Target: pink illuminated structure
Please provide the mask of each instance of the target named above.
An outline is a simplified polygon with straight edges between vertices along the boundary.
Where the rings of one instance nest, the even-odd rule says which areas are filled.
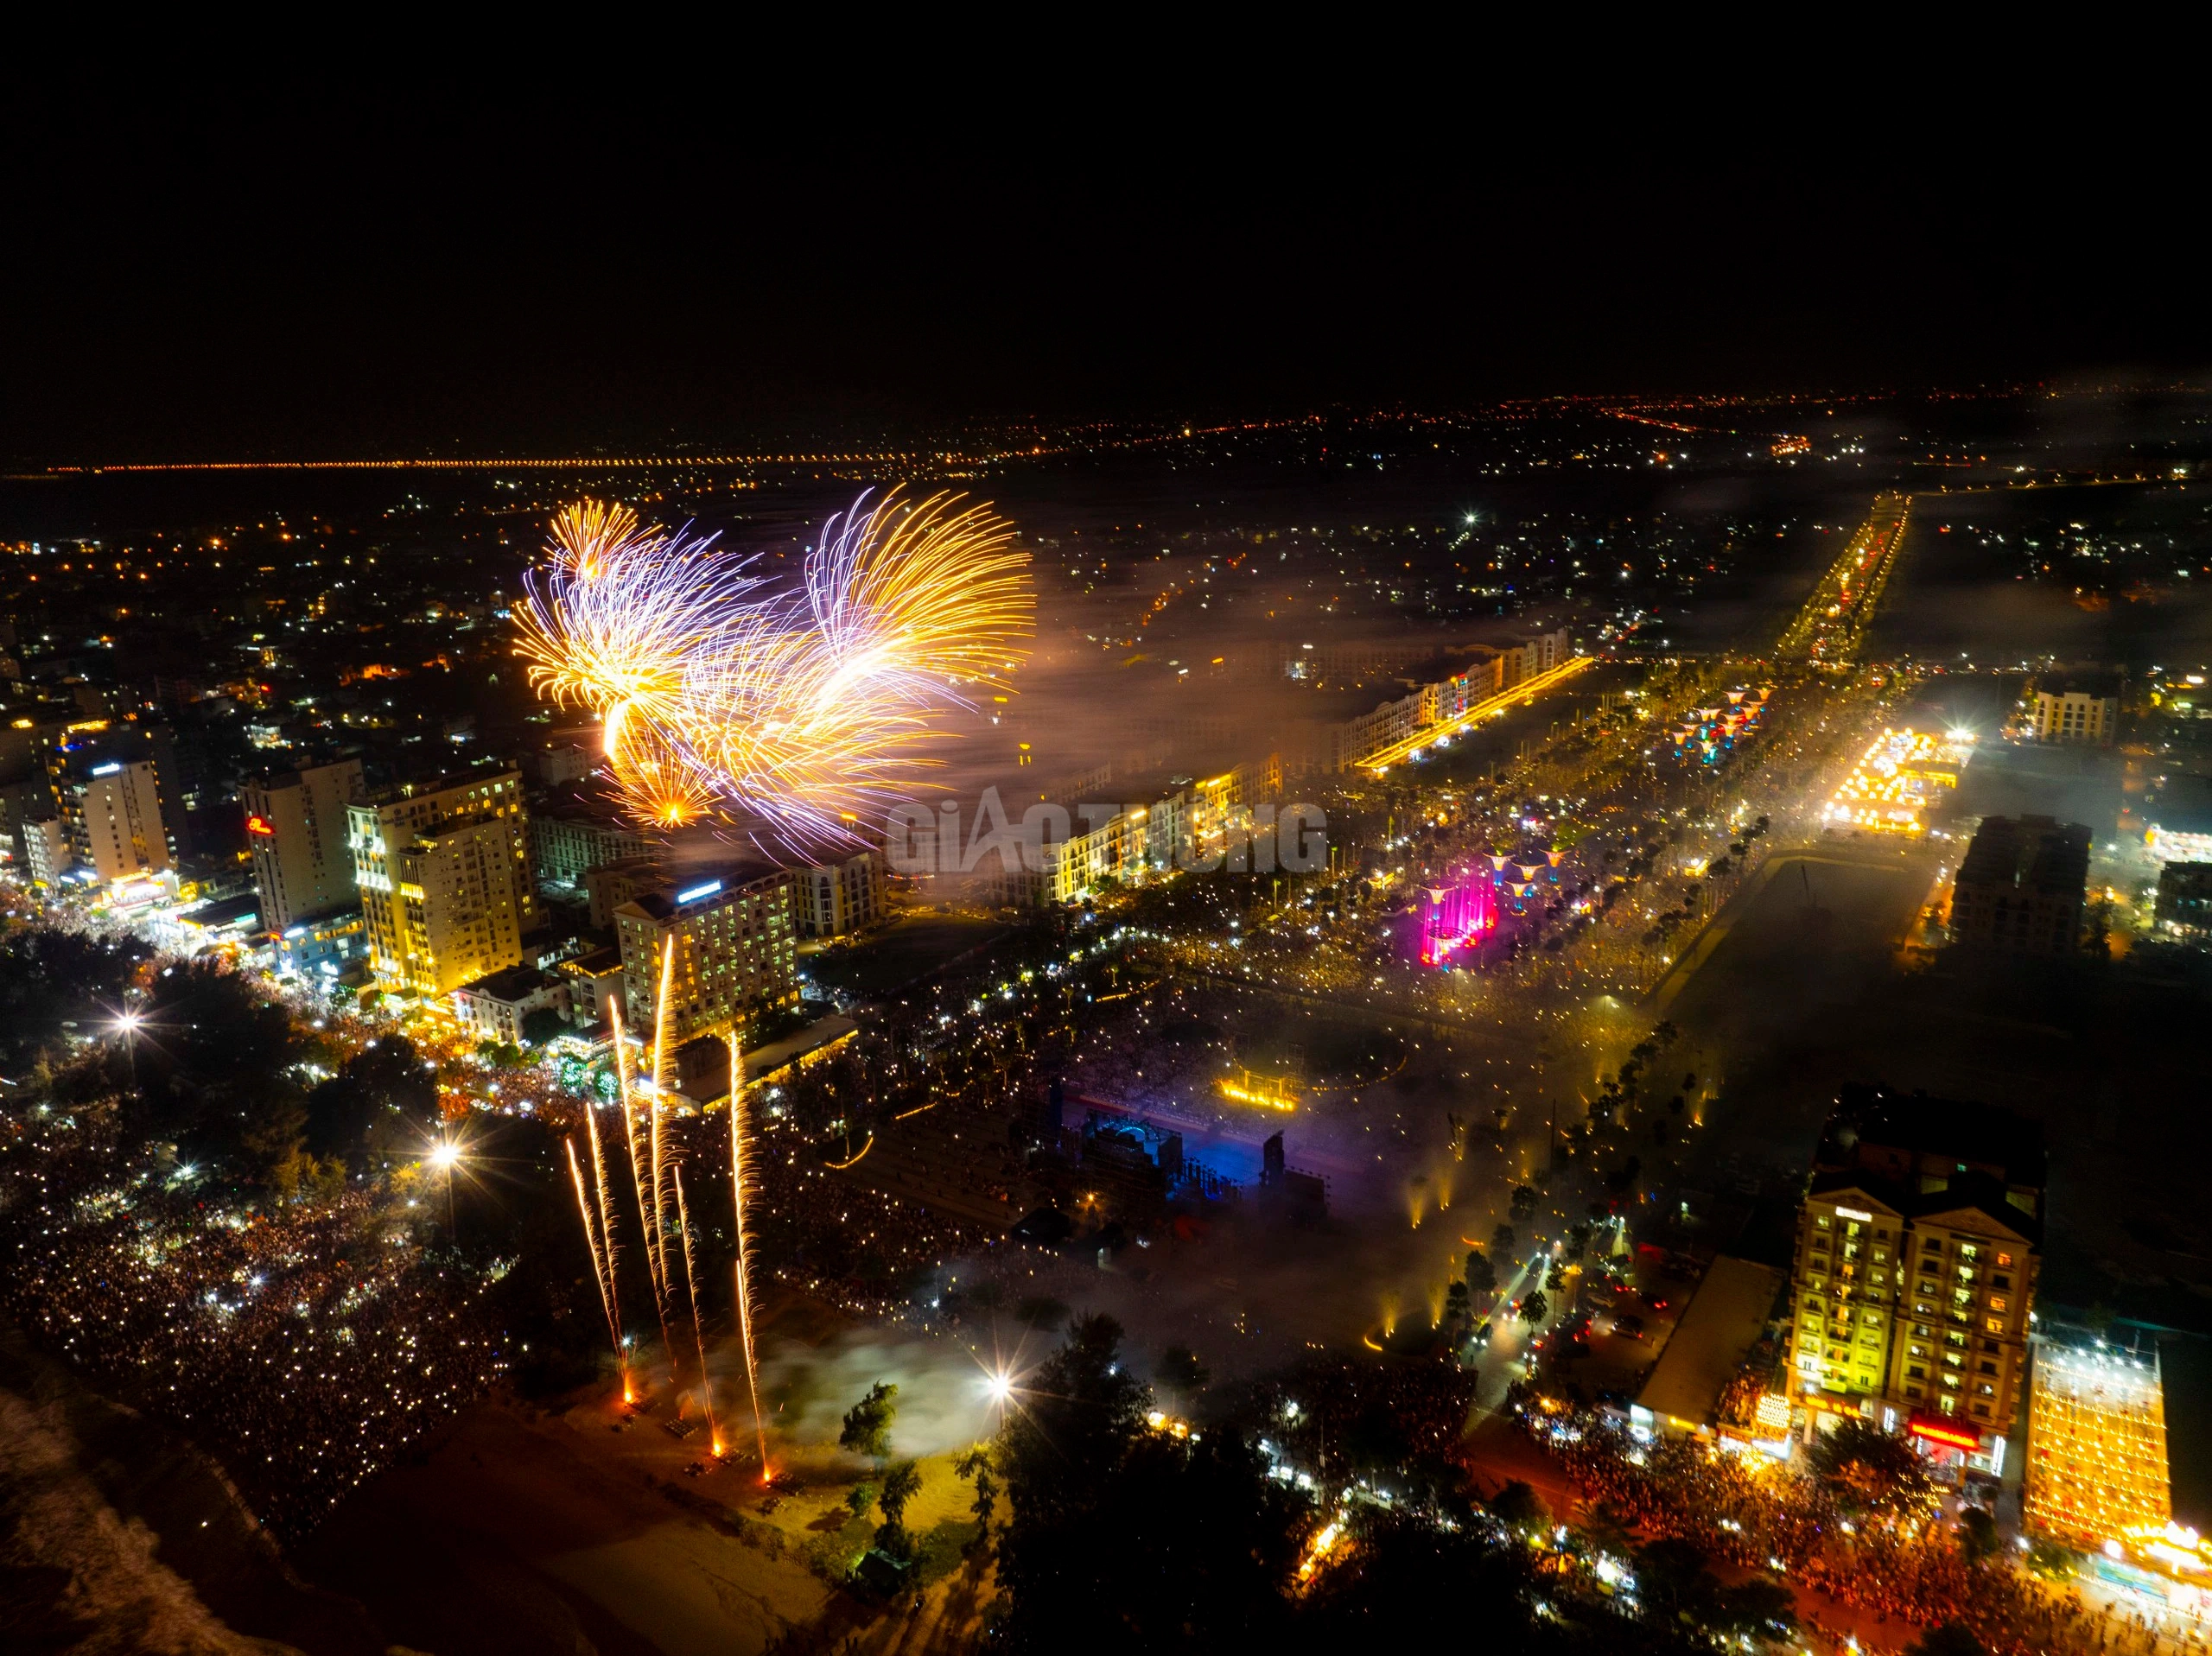
[[[1425,889],[1421,931],[1421,958],[1424,965],[1442,966],[1452,964],[1453,956],[1496,926],[1497,919],[1491,885],[1488,879],[1470,879],[1446,887]]]

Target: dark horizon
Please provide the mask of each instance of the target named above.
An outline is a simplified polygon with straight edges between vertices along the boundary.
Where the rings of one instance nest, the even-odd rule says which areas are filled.
[[[844,443],[1026,422],[1286,416],[1338,407],[1463,410],[1510,397],[1916,391],[2053,383],[2170,384],[2212,365],[2212,319],[2190,291],[2171,205],[2063,176],[1973,190],[1783,168],[1558,169],[1500,174],[1449,143],[1409,155],[1290,153],[1270,167],[1201,160],[832,162],[677,132],[656,155],[589,130],[543,142],[404,107],[196,119],[94,104],[53,111],[12,138],[10,219],[22,254],[7,270],[1,457],[15,465],[656,452],[816,439]]]

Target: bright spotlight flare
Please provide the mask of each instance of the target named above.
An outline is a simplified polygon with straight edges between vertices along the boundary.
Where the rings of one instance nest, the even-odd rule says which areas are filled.
[[[739,827],[766,847],[801,855],[852,843],[852,824],[899,794],[948,712],[1000,689],[1031,626],[1034,595],[1009,523],[953,495],[908,502],[895,489],[871,505],[868,492],[826,523],[795,585],[772,584],[708,537],[643,530],[628,509],[582,501],[556,517],[547,564],[531,573],[518,618],[532,685],[558,707],[580,706],[601,714],[609,765],[628,810],[642,822],[670,828],[704,819]]]

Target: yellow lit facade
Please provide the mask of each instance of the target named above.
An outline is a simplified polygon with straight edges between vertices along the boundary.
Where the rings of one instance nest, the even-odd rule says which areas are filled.
[[[2098,1549],[2109,1540],[2163,1530],[2172,1518],[2161,1382],[2158,1357],[2039,1339],[2036,1343],[2024,1518],[2030,1531],[2075,1548]]]
[[[1912,730],[1886,730],[1872,745],[1831,799],[1823,815],[1829,826],[1916,836],[1925,831],[1924,813],[1957,789],[1960,771],[1970,751],[1963,742]]]
[[[1815,1412],[1872,1415],[1890,1428],[1927,1426],[1922,1436],[1966,1453],[1969,1464],[1990,1470],[2001,1467],[2001,1445],[2017,1420],[2024,1382],[2030,1315],[2039,1262],[2024,1215],[2017,1228],[1983,1207],[1951,1201],[1942,1190],[1922,1194],[1908,1214],[1873,1188],[1839,1181],[1808,1196],[1802,1210],[1792,1278],[1791,1368],[1799,1400]]]
[[[675,951],[669,972],[669,1050],[700,1036],[742,1031],[758,1014],[797,1005],[796,924],[791,878],[780,871],[755,879],[711,879],[635,898],[616,908],[613,917],[620,949],[626,1022],[641,1034],[656,1032],[662,968],[666,950]]]
[[[465,984],[520,962],[520,937],[535,914],[529,834],[518,772],[486,773],[402,790],[346,807],[347,841],[354,863],[372,970],[380,985],[441,999]]]

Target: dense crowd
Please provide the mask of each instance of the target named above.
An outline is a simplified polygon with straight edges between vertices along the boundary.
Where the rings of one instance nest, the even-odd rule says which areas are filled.
[[[1520,1417],[1535,1440],[1564,1465],[1590,1507],[1604,1506],[1649,1539],[1674,1536],[1747,1569],[1780,1569],[1790,1583],[1897,1625],[1900,1645],[1918,1628],[1961,1622],[1995,1656],[2063,1656],[2123,1648],[2151,1650],[2150,1643],[2126,1643],[2131,1630],[2085,1605],[2078,1593],[2055,1588],[2002,1558],[1972,1559],[1933,1508],[1848,1516],[1819,1481],[1760,1456],[1726,1453],[1694,1438],[1662,1437],[1645,1443],[1599,1413],[1529,1410]]]
[[[257,1512],[280,1535],[302,1532],[343,1495],[493,1384],[511,1361],[486,1304],[486,1282],[395,1234],[362,1195],[265,1211],[194,1199],[188,1185],[118,1164],[113,1182],[70,1196],[41,1194],[46,1181],[25,1177],[21,1140],[10,1154],[12,1195],[0,1231],[0,1304],[46,1348],[121,1386],[205,1442],[249,1490]]]

